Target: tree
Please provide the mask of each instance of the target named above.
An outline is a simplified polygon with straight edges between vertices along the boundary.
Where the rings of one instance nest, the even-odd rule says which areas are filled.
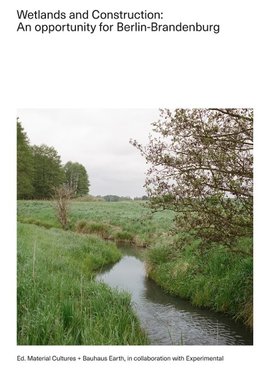
[[[27,135],[24,130],[18,117],[17,120],[17,199],[27,199],[32,197],[33,193],[33,186],[32,182],[33,176],[33,161],[32,152]]]
[[[68,187],[69,188],[73,190],[75,196],[80,196],[87,195],[89,191],[89,187],[90,185],[87,172],[85,168],[82,164],[79,163],[67,162],[64,167],[65,178],[65,182]]]
[[[54,205],[56,213],[56,214],[63,229],[67,229],[69,224],[69,210],[70,198],[71,200],[73,194],[73,190],[69,188],[69,187],[65,185],[60,185],[62,186],[55,187],[53,196],[54,200]]]
[[[60,157],[55,149],[46,145],[39,146],[32,146],[33,156],[33,161],[34,171],[33,175],[34,197],[37,198],[52,198],[54,188],[60,186],[64,181],[64,175],[63,170],[61,165],[61,161]]]
[[[202,239],[202,248],[214,242],[222,243],[234,251],[238,239],[245,236],[252,237],[253,219],[253,109],[178,109],[173,112],[167,109],[161,111],[161,116],[159,120],[152,124],[153,130],[159,137],[150,136],[148,145],[143,146],[135,140],[131,140],[132,144],[139,149],[141,153],[151,165],[147,172],[145,185],[153,208],[167,208],[175,211],[175,224],[177,232],[186,232]]]

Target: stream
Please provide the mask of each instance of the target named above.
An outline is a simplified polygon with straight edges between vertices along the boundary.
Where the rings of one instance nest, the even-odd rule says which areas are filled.
[[[129,245],[122,245],[118,247],[123,253],[122,259],[117,263],[107,268],[96,277],[97,281],[102,281],[114,288],[127,291],[131,294],[133,307],[140,321],[142,328],[145,330],[152,345],[253,345],[253,334],[242,324],[234,321],[229,317],[225,315],[205,309],[201,309],[190,304],[190,302],[167,294],[153,281],[146,276],[144,263],[140,258],[138,254],[138,249]]]

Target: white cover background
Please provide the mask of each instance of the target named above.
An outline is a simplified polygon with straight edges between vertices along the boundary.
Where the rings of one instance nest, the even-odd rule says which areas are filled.
[[[1,144],[1,190],[2,204],[1,215],[1,328],[2,358],[0,365],[2,371],[29,372],[58,372],[137,371],[166,371],[191,372],[201,368],[203,372],[218,372],[234,370],[241,372],[258,371],[262,365],[259,354],[262,350],[261,293],[262,240],[261,236],[262,214],[262,179],[262,150],[262,41],[260,1],[226,0],[158,0],[109,1],[67,0],[14,0],[1,2]],[[158,107],[253,107],[255,111],[255,222],[255,313],[254,346],[247,347],[187,346],[121,346],[79,346],[16,346],[16,163],[16,130],[15,121],[17,108],[154,108]],[[106,11],[122,10],[135,11],[144,9],[164,12],[164,23],[190,23],[198,21],[202,23],[221,23],[220,34],[192,33],[99,33],[91,35],[87,33],[57,33],[42,35],[35,33],[16,33],[17,22],[16,9],[77,11],[89,9],[98,9]],[[102,363],[50,363],[16,362],[16,355],[45,355],[105,355],[155,355],[226,355],[224,363]]]

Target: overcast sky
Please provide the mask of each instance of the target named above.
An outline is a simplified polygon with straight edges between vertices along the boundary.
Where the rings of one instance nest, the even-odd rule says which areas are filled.
[[[90,194],[97,195],[115,194],[121,196],[141,196],[145,193],[144,186],[146,166],[144,159],[136,148],[129,144],[129,138],[137,139],[140,143],[146,144],[151,128],[150,124],[158,119],[159,113],[157,109],[31,109],[20,109],[18,115],[32,146],[44,144],[55,147],[64,165],[67,161],[78,162],[84,165],[88,173],[90,181]]]

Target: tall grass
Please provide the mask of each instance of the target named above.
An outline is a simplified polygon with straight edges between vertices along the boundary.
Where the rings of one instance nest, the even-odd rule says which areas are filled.
[[[147,258],[147,267],[149,276],[153,279],[169,293],[188,299],[197,306],[210,308],[216,311],[227,313],[237,319],[244,321],[246,325],[252,328],[253,324],[253,308],[252,304],[253,292],[253,286],[252,282],[253,274],[253,261],[251,256],[244,257],[230,252],[222,246],[213,245],[206,253],[202,254],[198,251],[199,241],[197,240],[186,246],[181,251],[175,250],[176,244],[163,239],[158,242],[148,251]]]
[[[120,254],[115,245],[104,241],[94,236],[85,237],[71,232],[67,232],[57,229],[47,229],[33,225],[18,223],[18,243],[17,254],[18,258],[17,281],[17,341],[19,345],[106,345],[147,344],[147,338],[141,329],[138,321],[131,308],[130,297],[127,293],[121,293],[111,289],[102,283],[93,282],[94,273],[99,270],[106,264],[115,262],[120,258]]]

